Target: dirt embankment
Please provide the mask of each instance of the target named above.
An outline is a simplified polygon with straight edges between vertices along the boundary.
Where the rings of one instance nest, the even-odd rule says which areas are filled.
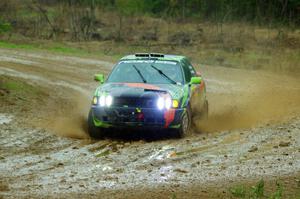
[[[134,136],[120,132],[118,136],[98,141],[90,140],[85,131],[85,121],[92,93],[97,84],[92,81],[93,74],[101,71],[106,73],[111,69],[112,64],[98,60],[59,56],[42,53],[27,53],[20,51],[0,50],[1,99],[0,124],[0,197],[10,198],[19,197],[91,197],[123,197],[125,192],[127,197],[140,197],[145,190],[152,197],[164,196],[165,198],[190,196],[219,198],[233,196],[228,188],[240,182],[251,183],[263,178],[271,184],[278,179],[284,181],[284,197],[297,197],[299,187],[300,155],[300,118],[300,86],[299,79],[262,72],[207,66],[201,68],[207,83],[208,98],[210,105],[210,118],[206,124],[199,124],[195,134],[184,139],[167,138],[159,136],[149,141],[145,135],[139,132]],[[267,193],[272,194],[272,186]]]

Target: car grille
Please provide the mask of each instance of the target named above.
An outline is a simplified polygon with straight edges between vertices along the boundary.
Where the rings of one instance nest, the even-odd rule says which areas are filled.
[[[137,114],[134,109],[125,109],[122,108],[118,109],[111,109],[107,110],[107,116],[103,116],[102,119],[102,121],[109,122],[115,122],[119,123],[128,122],[150,123],[154,124],[158,124],[162,125],[164,122],[164,115],[162,114],[157,114],[157,112],[149,111],[143,112],[144,116],[142,119],[139,119]]]
[[[113,102],[113,106],[118,107],[130,107],[147,108],[155,108],[156,106],[155,99],[149,98],[138,98],[120,97],[115,97]]]

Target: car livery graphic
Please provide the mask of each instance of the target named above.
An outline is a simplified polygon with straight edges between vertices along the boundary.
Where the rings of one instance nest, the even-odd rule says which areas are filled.
[[[138,54],[125,56],[119,61],[104,82],[104,74],[95,74],[95,80],[100,82],[100,86],[96,89],[92,101],[92,105],[88,117],[88,131],[91,137],[101,138],[108,132],[107,130],[115,128],[137,128],[164,129],[174,131],[179,136],[184,136],[189,132],[192,124],[192,117],[199,116],[202,118],[206,118],[208,114],[208,103],[206,99],[206,88],[205,83],[200,74],[196,71],[187,58],[183,56],[149,53],[140,53]]]

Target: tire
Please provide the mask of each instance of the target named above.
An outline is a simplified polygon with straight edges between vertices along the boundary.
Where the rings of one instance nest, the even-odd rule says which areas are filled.
[[[191,132],[191,113],[190,108],[187,108],[185,113],[182,115],[180,127],[177,131],[177,136],[181,138],[186,136],[190,134]]]
[[[99,127],[95,126],[93,119],[92,110],[89,111],[88,120],[88,132],[90,136],[90,137],[100,139],[104,137],[104,132]]]

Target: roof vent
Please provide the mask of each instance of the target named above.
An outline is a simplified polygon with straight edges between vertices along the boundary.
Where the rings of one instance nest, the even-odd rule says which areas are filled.
[[[164,54],[154,53],[150,53],[150,57],[154,57],[159,58],[159,57],[163,58],[164,56]]]
[[[163,58],[164,56],[164,54],[156,53],[136,53],[135,55],[136,57],[147,58]]]
[[[147,53],[136,53],[135,56],[138,57],[143,57],[147,58],[151,56]]]

